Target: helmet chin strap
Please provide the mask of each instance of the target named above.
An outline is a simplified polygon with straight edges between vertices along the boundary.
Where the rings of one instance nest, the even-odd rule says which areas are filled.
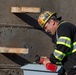
[[[56,40],[58,40],[58,34],[56,30]]]

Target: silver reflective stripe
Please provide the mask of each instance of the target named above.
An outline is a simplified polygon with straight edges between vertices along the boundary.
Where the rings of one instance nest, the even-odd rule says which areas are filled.
[[[62,24],[68,21],[64,21],[60,23],[59,23],[58,27]],[[58,41],[58,34],[56,30],[56,38]]]
[[[76,42],[73,43],[73,48],[72,53],[76,52]]]
[[[58,40],[58,34],[56,30],[56,40]]]
[[[58,50],[55,50],[53,53],[56,58],[61,61],[65,56],[65,55],[67,55],[62,52]]]
[[[71,39],[67,37],[61,36],[56,43],[59,44],[61,44],[71,48]]]

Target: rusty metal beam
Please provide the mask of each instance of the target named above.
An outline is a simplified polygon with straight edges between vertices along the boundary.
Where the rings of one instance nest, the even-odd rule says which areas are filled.
[[[0,53],[11,53],[24,54],[28,54],[29,50],[28,48],[12,48],[4,47],[0,47]]]
[[[11,13],[27,13],[25,12],[32,13],[40,13],[40,8],[38,7],[11,7]]]

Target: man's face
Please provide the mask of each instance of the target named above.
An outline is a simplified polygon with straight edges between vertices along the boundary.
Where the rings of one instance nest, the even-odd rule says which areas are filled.
[[[51,34],[52,35],[54,35],[56,31],[56,27],[55,22],[54,20],[49,20],[51,21],[48,21],[44,27],[45,31]]]

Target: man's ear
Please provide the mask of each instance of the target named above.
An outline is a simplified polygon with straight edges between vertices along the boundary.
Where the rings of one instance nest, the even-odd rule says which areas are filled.
[[[55,24],[55,20],[53,24],[54,26]]]
[[[55,25],[55,21],[51,19],[50,22],[53,24],[51,25]]]

